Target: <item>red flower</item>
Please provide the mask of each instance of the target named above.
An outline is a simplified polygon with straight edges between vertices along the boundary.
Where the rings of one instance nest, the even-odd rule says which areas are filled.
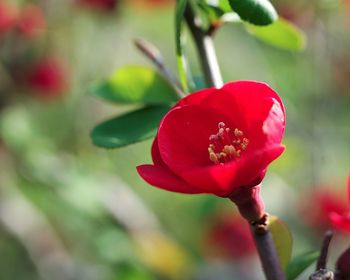
[[[322,233],[326,230],[330,228],[331,224],[329,218],[330,213],[341,215],[345,213],[349,208],[345,199],[343,193],[335,190],[331,186],[325,187],[320,187],[320,186],[311,192],[303,196],[304,198],[301,202],[301,216],[307,225],[308,225]]]
[[[44,15],[43,12],[39,6],[33,5],[26,5],[21,12],[19,18],[18,17],[17,27],[20,33],[27,37],[28,38],[35,38],[40,35],[42,34],[46,27],[46,20]]]
[[[0,4],[0,34],[4,33],[12,29],[15,25],[17,17],[17,11],[15,7],[10,5],[5,1],[1,1]]]
[[[33,94],[45,98],[50,98],[55,97],[59,95],[66,89],[67,83],[67,75],[66,70],[62,62],[58,59],[51,57],[47,57],[37,62],[29,68],[26,80],[27,84],[32,91],[33,89]]]
[[[285,125],[285,113],[283,104],[278,95],[266,84],[253,81],[236,81],[238,82],[227,83],[222,89],[209,88],[194,93],[180,100],[163,118],[160,124],[157,135],[153,143],[152,150],[153,165],[142,165],[137,167],[138,172],[143,179],[152,185],[169,191],[192,194],[199,193],[208,193],[223,197],[229,197],[233,192],[242,187],[246,189],[258,185],[263,179],[267,166],[274,160],[281,155],[285,148],[281,143]]]
[[[244,257],[248,257],[253,255],[256,251],[253,238],[252,237],[249,226],[239,215],[223,215],[216,218],[207,235],[205,241],[206,248],[210,256],[211,255],[238,260]]]
[[[334,228],[342,230],[347,233],[350,233],[350,212],[342,213],[335,212],[331,212],[329,215],[330,220]],[[348,182],[348,199],[350,203],[350,175],[349,173]]]

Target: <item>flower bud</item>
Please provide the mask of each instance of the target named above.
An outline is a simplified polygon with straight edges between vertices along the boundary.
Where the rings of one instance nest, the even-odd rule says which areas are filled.
[[[61,60],[53,57],[47,57],[41,59],[28,68],[26,76],[26,81],[27,87],[31,90],[34,95],[43,99],[49,99],[60,96],[65,90],[67,86],[68,81],[68,76],[67,71],[65,66]]]
[[[337,273],[336,271],[337,279],[342,280],[349,280],[350,278],[350,246],[339,258],[337,261],[336,265]]]

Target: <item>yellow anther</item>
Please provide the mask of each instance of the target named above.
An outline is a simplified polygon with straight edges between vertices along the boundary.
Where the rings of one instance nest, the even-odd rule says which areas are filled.
[[[227,157],[227,154],[224,152],[220,152],[220,158],[225,157]]]
[[[213,152],[209,152],[209,159],[216,164],[220,163],[219,162],[217,155]]]
[[[224,152],[228,155],[235,155],[235,148],[231,145],[225,145],[223,151]]]
[[[240,130],[236,128],[235,127],[234,134],[236,136],[243,136],[243,132]]]
[[[218,128],[221,129],[221,128],[225,128],[225,126],[226,126],[224,122],[219,122],[218,124]]]
[[[249,140],[246,138],[245,137],[242,141],[241,145],[240,145],[243,151],[244,150],[247,148],[247,147],[249,143]]]

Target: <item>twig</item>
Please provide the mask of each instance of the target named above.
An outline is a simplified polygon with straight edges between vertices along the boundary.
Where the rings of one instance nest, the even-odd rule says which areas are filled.
[[[185,95],[181,88],[181,84],[179,82],[172,73],[165,65],[163,57],[161,53],[154,45],[147,41],[141,38],[136,38],[135,40],[134,38],[134,43],[138,50],[140,50],[151,62],[155,64],[155,65],[159,70],[162,74],[169,82],[174,88],[178,94],[179,94],[180,98],[185,96]]]
[[[272,235],[268,228],[268,217],[266,213],[260,222],[256,222],[252,225],[251,223],[252,236],[253,235],[258,253],[260,258],[263,269],[265,275],[267,280],[284,280],[286,279],[281,267],[275,247],[272,237]]]
[[[316,266],[316,270],[325,269],[326,267],[328,252],[329,247],[331,240],[333,236],[333,232],[329,230],[325,233],[323,242],[321,250],[321,253]]]
[[[205,32],[201,27],[199,18],[195,16],[195,15],[190,4],[187,4],[184,15],[185,19],[193,38],[198,51],[198,54],[202,69],[208,86],[218,88],[222,87],[223,83],[219,66],[217,59],[215,50],[212,38],[212,32]]]
[[[332,238],[333,236],[333,232],[329,230],[325,233],[323,242],[322,244],[320,256],[317,262],[316,268],[316,272],[312,274],[309,278],[309,280],[333,280],[334,278],[334,274],[333,272],[326,269],[328,253],[329,246]]]

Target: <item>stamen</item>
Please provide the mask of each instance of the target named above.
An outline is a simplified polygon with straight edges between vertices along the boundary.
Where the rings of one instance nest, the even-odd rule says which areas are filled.
[[[235,127],[234,134],[236,136],[243,136],[243,132],[240,130],[236,128]]]
[[[209,156],[210,160],[216,164],[220,163],[219,162],[218,158],[214,152],[209,152]]]
[[[225,128],[225,126],[226,126],[224,122],[219,122],[218,125],[219,130],[221,128]]]
[[[240,146],[241,146],[242,150],[245,150],[247,147],[249,143],[249,140],[247,138],[243,138],[242,142]]]
[[[249,142],[248,138],[244,137],[244,132],[236,128],[233,130],[225,126],[227,125],[223,122],[218,122],[218,133],[210,135],[209,140],[208,152],[210,161],[216,164],[223,164],[233,160],[237,159],[241,156],[241,152],[246,150],[248,146]]]

